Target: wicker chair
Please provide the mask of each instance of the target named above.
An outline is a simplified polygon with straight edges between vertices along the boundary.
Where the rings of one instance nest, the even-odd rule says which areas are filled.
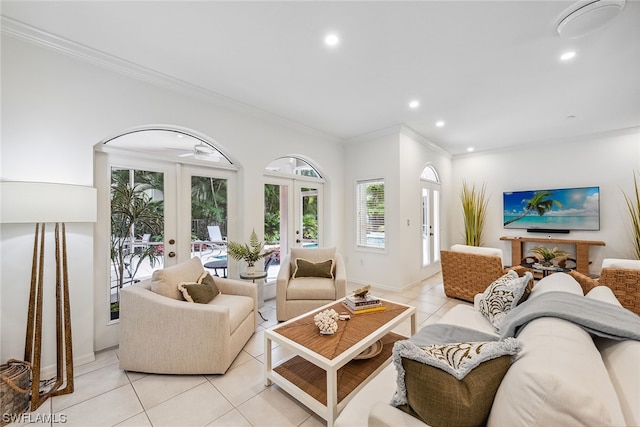
[[[494,281],[512,269],[522,276],[528,269],[519,266],[504,268],[502,260],[502,250],[494,248],[473,247],[462,245],[453,245],[450,250],[441,250],[441,262],[444,290],[447,297],[455,298],[473,302],[475,294],[482,293]]]
[[[579,282],[585,294],[597,286],[606,286],[610,288],[621,304],[624,307],[639,315],[640,315],[640,260],[627,260],[604,259],[600,277],[596,279],[590,277],[576,271],[571,271],[568,273]]]

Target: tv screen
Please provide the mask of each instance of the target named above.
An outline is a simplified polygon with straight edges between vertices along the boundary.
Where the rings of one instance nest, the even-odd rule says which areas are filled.
[[[599,187],[575,188],[503,192],[504,222],[504,228],[510,229],[583,230],[600,230],[599,193]]]

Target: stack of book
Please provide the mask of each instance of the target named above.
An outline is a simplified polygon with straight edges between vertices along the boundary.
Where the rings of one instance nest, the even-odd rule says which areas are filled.
[[[373,312],[385,310],[386,308],[379,299],[369,294],[362,297],[353,295],[346,296],[342,304],[352,313],[355,314],[360,314]]]

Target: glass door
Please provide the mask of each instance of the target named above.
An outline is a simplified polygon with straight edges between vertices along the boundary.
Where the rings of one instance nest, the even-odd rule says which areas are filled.
[[[422,192],[422,262],[423,268],[439,261],[440,249],[440,233],[439,214],[440,194],[438,189],[432,188],[430,184],[423,183]]]
[[[265,260],[265,270],[268,274],[267,283],[275,281],[280,267],[280,258],[285,256],[292,247],[317,247],[321,246],[322,226],[322,183],[318,183],[304,180],[268,177],[264,186],[264,204],[265,208],[264,219],[265,226],[264,231],[265,240],[267,247],[274,248],[275,252]]]
[[[110,169],[110,231],[109,235],[110,273],[109,300],[110,320],[115,320],[119,318],[120,289],[150,277],[153,271],[175,263],[175,225],[166,220],[166,214],[171,212],[166,203],[176,199],[173,194],[167,195],[166,179],[173,174],[165,170],[133,165],[112,165]],[[172,236],[168,240],[165,236]]]

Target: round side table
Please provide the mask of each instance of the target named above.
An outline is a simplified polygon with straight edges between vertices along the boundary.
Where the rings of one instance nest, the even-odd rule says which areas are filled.
[[[240,278],[244,280],[251,280],[255,284],[257,279],[263,279],[267,277],[267,272],[263,271],[257,271],[253,273],[244,272],[246,273],[240,273]],[[263,284],[258,284],[258,307],[260,308],[264,306],[264,297],[263,290],[264,292]],[[258,309],[258,313],[263,320],[266,321],[268,320],[262,314]]]

